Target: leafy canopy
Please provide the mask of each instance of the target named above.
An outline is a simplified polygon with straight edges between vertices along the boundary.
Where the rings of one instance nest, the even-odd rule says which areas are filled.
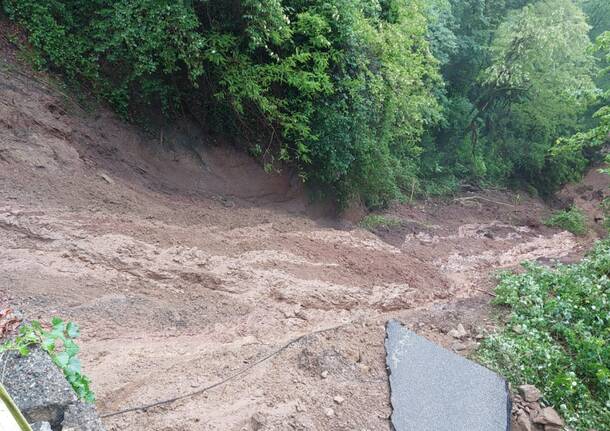
[[[290,165],[316,194],[335,199],[341,206],[356,197],[373,209],[417,191],[447,192],[461,182],[530,184],[547,193],[580,175],[600,147],[601,135],[567,138],[603,122],[607,111],[601,110],[593,120],[586,118],[595,99],[595,60],[590,39],[601,33],[606,21],[601,16],[607,2],[600,0],[481,0],[231,0],[216,2],[205,0],[0,0],[7,15],[26,29],[40,67],[57,71],[108,101],[125,118],[141,121],[163,111],[169,121],[181,115],[193,118],[210,133],[221,133],[243,143],[269,172]]]

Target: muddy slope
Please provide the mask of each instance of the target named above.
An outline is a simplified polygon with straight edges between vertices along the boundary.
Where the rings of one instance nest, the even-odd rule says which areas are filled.
[[[494,270],[515,267],[522,260],[574,259],[586,248],[594,236],[582,239],[539,225],[550,210],[538,200],[500,191],[471,193],[454,200],[420,202],[391,209],[390,215],[402,221],[397,227],[372,233],[340,221],[318,217],[322,212],[308,204],[299,186],[286,175],[268,176],[244,154],[218,146],[190,125],[152,136],[124,124],[103,108],[86,113],[75,101],[59,93],[46,77],[25,71],[6,55],[0,70],[0,298],[36,317],[64,316],[82,324],[84,369],[93,379],[101,414],[114,412],[197,391],[235,375],[231,380],[197,395],[160,406],[105,418],[109,430],[389,430],[388,385],[384,366],[383,323],[390,317],[406,320],[412,328],[450,347],[452,342],[445,333],[461,321],[473,334],[490,324],[487,315]],[[584,191],[598,201],[606,193],[608,182],[596,176]]]

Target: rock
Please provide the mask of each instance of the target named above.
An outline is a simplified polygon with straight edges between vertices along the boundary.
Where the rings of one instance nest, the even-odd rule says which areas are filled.
[[[533,420],[534,423],[542,424],[546,426],[547,425],[552,425],[562,427],[564,424],[564,422],[556,411],[556,410],[551,407],[547,407],[542,409],[538,415]]]
[[[321,378],[325,379],[327,378],[329,374],[327,370],[323,370],[325,371],[322,371],[320,375],[321,377]]]
[[[296,318],[298,318],[302,320],[307,321],[309,320],[309,317],[307,313],[303,310],[299,310],[294,313]]]
[[[364,364],[360,363],[357,364],[357,365],[359,369],[362,373],[369,373],[370,369],[370,367]]]
[[[64,413],[64,418],[62,424],[63,426],[62,431],[106,431],[93,405],[79,401],[69,406],[68,406]]]
[[[468,333],[462,324],[458,324],[457,328],[452,330],[448,332],[448,335],[452,336],[453,338],[460,339],[464,338]]]
[[[535,402],[539,400],[542,395],[541,391],[533,385],[525,384],[527,385],[522,385],[518,387],[519,392],[525,401],[530,402]]]
[[[517,416],[517,417],[514,424],[513,431],[533,431],[533,427],[532,423],[530,419],[527,415],[523,414],[521,414]]]
[[[47,354],[39,348],[33,348],[29,355],[24,357],[16,352],[9,352],[0,358],[0,369],[4,368],[4,386],[19,408],[28,422],[32,423],[41,422],[48,422],[52,428],[59,428],[66,408],[77,401],[77,397],[61,371],[55,365]]]
[[[563,431],[564,429],[564,427],[563,426],[549,425],[545,425],[544,427],[544,431]]]
[[[32,431],[52,431],[50,424],[47,422],[38,422],[31,424]]]
[[[334,402],[340,405],[341,404],[346,400],[342,397],[343,396],[338,395],[333,398]]]
[[[515,333],[519,334],[523,334],[524,330],[522,326],[518,325],[514,325],[512,328]]]
[[[114,184],[114,180],[113,180],[106,174],[102,172],[100,172],[99,175],[102,179],[104,179],[107,183],[112,185]]]
[[[267,417],[261,413],[257,412],[252,416],[250,420],[251,424],[251,427],[253,431],[258,431],[264,429],[267,423]]]
[[[334,410],[331,408],[325,408],[324,412],[327,417],[333,417],[335,414]]]
[[[457,342],[459,343],[455,343],[452,345],[452,349],[456,351],[462,351],[466,349],[467,347],[465,344],[461,343]]]
[[[529,409],[529,415],[532,420],[540,414],[540,412],[542,409],[539,403],[537,402],[533,403],[531,403],[528,405]]]

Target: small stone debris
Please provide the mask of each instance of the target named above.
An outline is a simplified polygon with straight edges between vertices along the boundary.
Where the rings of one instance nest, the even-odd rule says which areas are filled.
[[[542,424],[546,426],[548,425],[562,427],[564,424],[564,422],[556,411],[556,410],[551,407],[546,407],[541,410],[538,416],[536,416],[533,420],[534,423]]]
[[[327,370],[325,370],[320,373],[320,377],[323,379],[326,379],[328,377],[329,373]]]
[[[254,431],[258,431],[264,429],[267,423],[267,417],[263,414],[259,412],[255,412],[252,416],[250,420],[251,429]]]
[[[456,339],[462,339],[468,335],[468,333],[462,324],[460,324],[462,323],[458,324],[457,328],[452,330],[448,332],[449,333],[447,334]]]
[[[52,431],[52,429],[49,423],[47,422],[37,422],[32,424],[31,425],[32,431]]]
[[[335,414],[334,410],[331,408],[325,408],[324,412],[327,417],[333,417]]]
[[[523,334],[524,332],[524,328],[520,325],[514,325],[512,328],[513,332],[517,333],[518,334]]]
[[[527,385],[522,385],[518,387],[519,392],[523,399],[528,402],[535,402],[539,400],[542,395],[541,391],[533,385],[525,384]]]
[[[338,395],[333,398],[333,399],[335,403],[341,405],[345,400],[342,396]]]
[[[541,391],[532,385],[522,385],[518,387],[519,394],[513,396],[512,417],[513,431],[564,431],[564,422],[556,411],[551,407],[542,407],[539,401],[542,395]]]
[[[467,347],[465,344],[461,343],[457,342],[459,343],[455,343],[452,345],[452,349],[455,351],[462,351],[466,349]]]
[[[99,176],[109,184],[113,185],[115,183],[113,179],[109,177],[106,173],[101,172],[100,171]]]
[[[533,426],[531,421],[527,414],[520,414],[516,419],[516,423],[514,427],[513,426],[514,431],[533,431]]]

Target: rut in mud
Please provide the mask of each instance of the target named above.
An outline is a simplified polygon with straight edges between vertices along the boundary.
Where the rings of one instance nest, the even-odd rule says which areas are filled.
[[[213,145],[188,124],[166,131],[162,139],[128,127],[102,108],[90,114],[58,94],[42,76],[28,76],[2,62],[0,76],[0,298],[34,317],[62,316],[81,323],[84,369],[93,380],[102,415],[195,391],[249,367],[298,336],[345,324],[339,329],[304,338],[222,386],[174,403],[105,419],[109,430],[240,430],[244,429],[389,430],[388,382],[384,363],[384,322],[391,317],[401,319],[417,331],[447,346],[450,341],[446,332],[460,322],[475,332],[489,325],[489,303],[494,271],[516,267],[522,260],[572,259],[582,254],[594,236],[580,238],[539,225],[551,210],[537,199],[499,191],[469,193],[456,200],[418,202],[392,208],[388,214],[402,221],[397,227],[372,233],[344,221],[324,216],[325,211],[309,203],[300,187],[284,175],[268,176],[244,154]],[[593,206],[606,194],[607,179],[592,171],[581,187],[566,193]]]

